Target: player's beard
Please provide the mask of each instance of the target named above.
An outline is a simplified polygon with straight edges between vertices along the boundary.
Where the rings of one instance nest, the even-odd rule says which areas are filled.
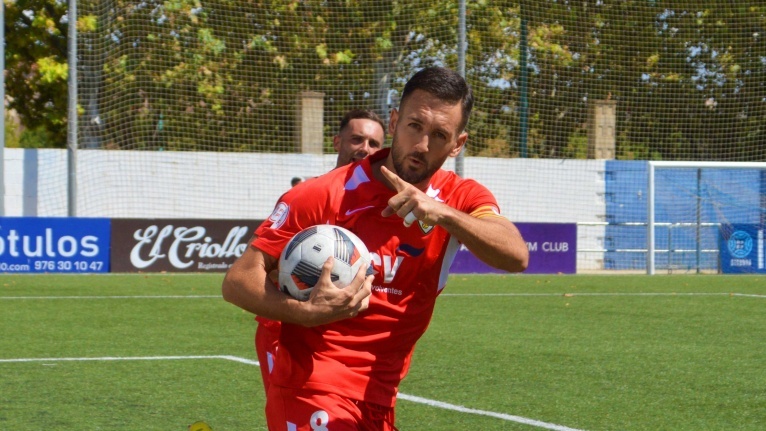
[[[415,185],[429,179],[434,175],[438,168],[434,169],[427,161],[424,154],[419,152],[413,152],[408,154],[404,154],[404,151],[398,147],[396,134],[392,139],[392,150],[391,148],[393,163],[394,167],[398,176],[408,183]],[[419,171],[415,171],[405,168],[405,163],[407,158],[413,158],[419,161],[423,164],[424,169]]]

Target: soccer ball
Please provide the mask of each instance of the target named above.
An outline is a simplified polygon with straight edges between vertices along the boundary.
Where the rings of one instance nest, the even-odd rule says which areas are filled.
[[[316,225],[299,232],[293,237],[282,251],[279,261],[279,286],[282,291],[301,301],[308,300],[310,293],[319,280],[323,265],[330,256],[334,256],[334,263],[331,273],[332,282],[341,289],[349,285],[362,265],[371,261],[370,255],[365,245],[355,234],[344,228],[332,225]],[[372,268],[368,267],[368,275]]]

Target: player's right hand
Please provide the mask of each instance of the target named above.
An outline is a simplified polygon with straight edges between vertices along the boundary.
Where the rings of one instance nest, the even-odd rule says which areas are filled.
[[[331,272],[333,265],[333,257],[330,257],[323,265],[319,281],[314,287],[306,303],[306,311],[304,325],[310,327],[329,323],[356,316],[368,308],[370,299],[373,275],[366,276],[368,265],[362,265],[351,283],[343,288],[336,287],[331,280]]]

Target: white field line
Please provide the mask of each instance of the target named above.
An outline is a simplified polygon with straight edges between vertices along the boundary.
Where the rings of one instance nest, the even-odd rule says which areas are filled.
[[[762,298],[766,298],[766,295],[752,294],[733,293],[732,296],[749,297]]]
[[[462,406],[405,394],[399,393],[397,398],[438,408],[460,412],[492,417],[500,419],[524,424],[546,429],[558,431],[583,431],[577,429],[518,416],[469,408]]]
[[[205,359],[229,359],[232,357],[217,355],[211,356],[157,356],[135,357],[93,357],[71,358],[29,358],[7,359],[0,359],[0,363],[18,363],[41,362],[94,361],[140,361],[163,360],[186,360],[190,359],[194,360]]]
[[[556,431],[584,431],[577,429],[513,415],[469,408],[462,406],[411,395],[399,393],[397,398],[404,400],[442,409],[490,417]],[[208,356],[157,356],[135,357],[96,357],[74,358],[34,358],[0,359],[0,363],[25,363],[40,362],[45,363],[67,361],[126,361],[177,360],[222,359],[250,365],[260,366],[259,362],[245,358],[228,355],[212,355]]]

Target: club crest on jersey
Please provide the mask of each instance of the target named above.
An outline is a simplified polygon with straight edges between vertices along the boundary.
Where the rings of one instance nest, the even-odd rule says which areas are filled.
[[[424,234],[428,234],[434,227],[433,225],[429,225],[422,221],[418,220],[418,223],[421,230]]]
[[[279,202],[272,213],[269,217],[268,220],[272,222],[271,229],[279,229],[284,223],[287,219],[289,212],[289,206],[283,202]]]

